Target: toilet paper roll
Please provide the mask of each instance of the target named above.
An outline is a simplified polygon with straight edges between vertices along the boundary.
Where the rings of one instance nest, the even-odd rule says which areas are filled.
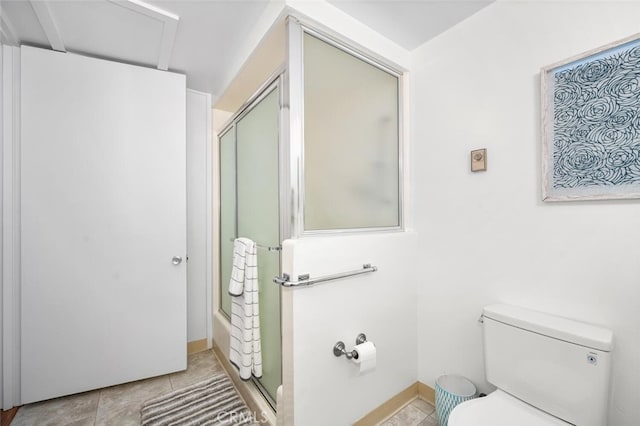
[[[374,370],[376,366],[376,349],[375,345],[371,342],[368,341],[361,344],[356,345],[353,349],[357,352],[358,356],[353,358],[354,362],[359,363],[359,369],[360,373],[364,373],[368,371]]]

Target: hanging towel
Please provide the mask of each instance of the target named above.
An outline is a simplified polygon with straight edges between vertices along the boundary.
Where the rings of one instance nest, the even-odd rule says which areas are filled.
[[[232,268],[228,292],[232,297],[242,295],[244,288],[245,267],[246,259],[246,243],[239,239],[235,239],[233,249]]]
[[[239,369],[240,377],[247,381],[252,375],[258,378],[262,376],[262,366],[260,332],[258,293],[258,281],[256,245],[252,240],[245,238],[239,238],[234,241],[233,267],[229,287],[229,292],[232,297],[230,350],[229,359]]]

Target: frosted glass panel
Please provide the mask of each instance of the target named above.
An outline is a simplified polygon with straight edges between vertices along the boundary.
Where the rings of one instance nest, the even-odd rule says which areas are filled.
[[[237,180],[238,236],[252,239],[260,246],[257,251],[258,255],[258,273],[263,375],[259,381],[274,401],[277,388],[281,383],[280,294],[279,286],[272,282],[272,278],[279,275],[280,263],[279,251],[269,251],[265,247],[280,246],[279,213],[279,93],[276,88],[237,123]]]
[[[221,199],[220,220],[220,283],[221,309],[229,318],[231,314],[231,301],[227,290],[230,277],[232,264],[233,244],[232,240],[235,238],[235,172],[236,168],[235,161],[235,153],[233,128],[220,138],[220,195]]]
[[[304,230],[323,230],[386,227],[399,227],[399,191],[398,78],[306,33],[304,41]]]

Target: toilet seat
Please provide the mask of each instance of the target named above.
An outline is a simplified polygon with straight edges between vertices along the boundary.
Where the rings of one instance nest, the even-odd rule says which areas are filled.
[[[540,410],[500,390],[497,390],[486,397],[469,400],[455,407],[450,414],[448,421],[448,426],[511,426],[515,425],[522,426],[569,426],[570,424]]]

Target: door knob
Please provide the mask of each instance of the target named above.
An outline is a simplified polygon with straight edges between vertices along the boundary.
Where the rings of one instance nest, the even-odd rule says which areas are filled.
[[[172,264],[175,265],[179,265],[182,261],[182,257],[180,256],[174,256],[172,259]]]

